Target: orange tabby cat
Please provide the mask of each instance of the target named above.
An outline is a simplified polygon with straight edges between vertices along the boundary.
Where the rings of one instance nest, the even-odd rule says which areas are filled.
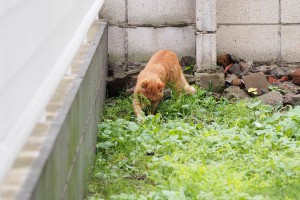
[[[163,97],[163,89],[167,83],[176,91],[180,93],[183,89],[188,93],[195,93],[196,89],[188,84],[185,78],[180,65],[177,57],[175,53],[169,50],[161,50],[154,54],[149,61],[145,67],[140,73],[137,79],[137,83],[134,92],[133,103],[134,111],[137,117],[141,117],[142,110],[145,105],[142,101],[142,96],[147,98],[151,104],[151,113],[153,114]]]

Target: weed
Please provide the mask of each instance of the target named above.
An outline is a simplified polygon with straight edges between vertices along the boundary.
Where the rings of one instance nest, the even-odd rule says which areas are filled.
[[[170,199],[174,200],[191,199],[298,199],[300,188],[300,107],[290,108],[284,112],[269,106],[263,105],[257,100],[245,100],[232,103],[224,99],[216,99],[208,92],[198,88],[195,95],[173,95],[171,99],[166,99],[159,105],[157,115],[147,116],[144,121],[136,121],[131,104],[131,98],[120,97],[108,100],[99,128],[96,160],[91,182],[89,184],[89,200],[102,199]]]

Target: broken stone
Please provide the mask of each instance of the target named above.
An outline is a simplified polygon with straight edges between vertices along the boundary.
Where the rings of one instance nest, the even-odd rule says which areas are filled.
[[[232,81],[232,85],[235,86],[239,86],[239,87],[243,85],[243,80],[241,79],[235,79]]]
[[[288,93],[284,95],[283,98],[283,105],[292,105],[293,97],[295,94],[293,93]]]
[[[278,67],[274,67],[271,71],[271,76],[276,77],[274,78],[279,79],[283,76],[287,76],[288,74],[285,68],[279,67],[276,65]]]
[[[271,71],[270,66],[262,65],[263,66],[259,66],[253,69],[255,70],[252,72],[262,72],[266,75],[270,75],[271,73]]]
[[[192,75],[188,74],[184,74],[185,77],[187,82],[190,84],[194,84],[195,82],[195,77]]]
[[[294,95],[292,98],[292,100],[291,105],[295,106],[300,105],[300,94],[296,94],[298,95]]]
[[[300,69],[298,69],[293,73],[292,77],[293,75],[292,82],[293,84],[300,85]]]
[[[229,68],[228,71],[229,72],[232,74],[234,74],[239,77],[241,77],[241,76],[243,72],[241,69],[239,64],[237,63],[236,63],[232,65],[233,66]]]
[[[300,86],[298,86],[294,84],[291,82],[283,82],[277,85],[277,87],[281,89],[285,94],[290,93],[299,94],[300,92]]]
[[[258,97],[260,100],[266,104],[273,106],[276,106],[283,105],[283,95],[278,91],[271,91],[271,92],[261,95],[263,96]]]
[[[242,71],[241,75],[245,75],[249,73],[251,71],[253,71],[254,67],[253,62],[245,62],[241,61],[240,63],[239,61],[240,70]]]
[[[249,75],[243,76],[243,80],[245,85],[245,89],[248,91],[249,88],[257,88],[257,94],[258,96],[261,95],[266,92],[269,91],[268,86],[269,86],[269,82],[267,81],[266,77],[263,72],[257,72],[259,73],[254,73]]]
[[[227,88],[224,91],[224,97],[228,99],[240,99],[249,98],[249,97],[243,90],[236,86],[231,86]]]
[[[125,73],[123,69],[123,66],[121,65],[115,65],[113,68],[113,75]]]
[[[209,73],[195,73],[195,78],[196,84],[204,89],[215,92],[220,92],[221,94],[224,90],[225,86],[224,82],[225,83],[224,73],[223,72],[219,73],[214,73],[213,74]]]
[[[229,84],[231,84],[233,80],[238,79],[238,77],[234,74],[228,74],[226,77],[225,82]]]

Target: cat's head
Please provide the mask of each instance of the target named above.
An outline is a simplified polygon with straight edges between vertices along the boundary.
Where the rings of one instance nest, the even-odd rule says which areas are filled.
[[[165,87],[165,83],[162,82],[157,80],[149,79],[144,79],[138,86],[138,94],[142,94],[149,100],[153,103],[155,102],[159,102],[163,97],[163,88]]]

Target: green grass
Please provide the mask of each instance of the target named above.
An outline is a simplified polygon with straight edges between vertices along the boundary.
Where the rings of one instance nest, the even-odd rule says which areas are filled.
[[[217,199],[300,199],[300,107],[290,108],[283,110],[264,105],[254,100],[230,102],[225,99],[217,99],[204,90],[198,89],[197,94],[189,96],[185,95],[178,96],[162,101],[155,116],[147,116],[144,121],[137,121],[133,113],[131,98],[122,97],[108,100],[102,121],[99,125],[99,130],[95,163],[92,175],[92,180],[89,184],[89,200],[102,199],[131,199],[154,200]]]

